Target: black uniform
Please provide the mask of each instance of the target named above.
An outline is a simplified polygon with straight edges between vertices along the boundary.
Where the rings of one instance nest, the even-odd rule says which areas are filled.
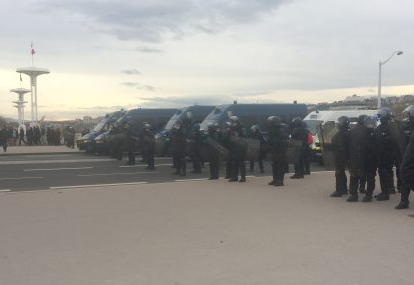
[[[199,174],[203,171],[201,171],[202,167],[202,161],[200,153],[201,148],[203,139],[203,133],[200,131],[199,124],[195,124],[193,129],[189,137],[189,139],[193,145],[191,153],[191,155],[193,163],[193,169],[192,173]]]
[[[149,127],[144,127],[142,132],[140,136],[140,142],[142,154],[147,158],[147,161],[148,165],[146,169],[149,170],[154,170],[155,168],[154,153],[155,155],[155,139],[154,135]]]
[[[407,119],[403,124],[405,137],[408,138],[408,144],[406,148],[402,158],[401,165],[398,177],[401,181],[400,185],[401,197],[400,203],[394,208],[399,209],[403,209],[408,208],[409,204],[409,197],[410,193],[414,188],[413,178],[414,176],[414,167],[413,169],[414,161],[414,105],[412,105],[404,110],[403,114],[409,115]]]
[[[338,129],[340,130],[333,136],[332,141],[332,149],[334,153],[335,167],[335,174],[336,182],[335,191],[331,195],[331,197],[340,197],[347,194],[348,190],[347,189],[347,177],[345,171],[346,166],[348,158],[348,140],[349,132],[347,126]]]
[[[258,127],[254,127],[256,128],[252,128],[252,131],[250,135],[250,138],[255,139],[260,141],[259,158],[258,157],[259,168],[261,173],[264,173],[263,161],[265,153],[263,149],[263,145],[265,144],[265,140]],[[250,171],[254,171],[254,165],[255,161],[251,159],[250,164]]]
[[[184,176],[186,175],[186,159],[185,161],[186,153],[186,140],[187,138],[185,129],[181,122],[175,125],[171,131],[171,150],[175,164],[176,170],[174,174]]]
[[[378,149],[377,142],[374,131],[374,128],[366,128],[366,134],[365,153],[364,155],[365,159],[364,166],[365,170],[366,188],[366,194],[362,201],[365,202],[369,202],[372,200],[372,196],[375,188],[375,178],[377,170],[378,164]]]
[[[243,144],[244,143],[240,143],[239,138],[246,138],[246,133],[244,128],[239,123],[232,126],[228,134],[229,136],[229,151],[230,173],[230,177],[229,181],[232,182],[238,181],[238,176],[240,171],[240,182],[246,182],[246,166],[245,164],[246,150]]]
[[[283,186],[284,182],[284,171],[286,160],[287,142],[288,138],[288,134],[285,130],[281,125],[274,125],[268,128],[268,150],[270,157],[271,155],[273,180],[268,184],[270,185],[279,186]]]
[[[135,165],[135,147],[136,143],[135,138],[135,133],[131,125],[132,124],[126,123],[124,127],[124,133],[126,141],[126,145],[128,154],[128,160],[127,164],[130,165]]]
[[[220,155],[218,150],[210,145],[206,145],[206,146],[208,150],[209,158],[209,162],[210,176],[209,180],[218,179],[219,179],[219,175]],[[212,126],[211,128],[209,125],[208,131],[208,135],[207,133],[208,138],[220,144],[222,141],[222,137],[219,128],[217,127]]]
[[[304,159],[307,145],[307,141],[308,133],[306,129],[303,125],[301,119],[297,118],[293,120],[294,128],[292,131],[291,136],[292,139],[298,140],[301,142],[299,160],[294,166],[295,168],[295,174],[289,178],[295,179],[300,178],[304,178]]]
[[[349,190],[349,194],[348,201],[351,202],[358,201],[358,188],[360,181],[365,175],[365,165],[366,157],[365,159],[366,147],[366,130],[365,126],[361,124],[357,124],[349,133],[348,146],[348,154],[350,178]]]
[[[394,160],[394,146],[392,138],[389,131],[389,126],[388,122],[382,122],[380,126],[376,130],[376,134],[378,149],[378,170],[380,181],[381,192],[379,195],[381,199],[388,200],[390,191],[393,187],[393,171],[392,171]]]

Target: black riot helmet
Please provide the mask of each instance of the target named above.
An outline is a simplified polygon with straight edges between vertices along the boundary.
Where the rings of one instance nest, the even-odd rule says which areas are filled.
[[[348,117],[346,116],[340,116],[338,119],[338,128],[341,129],[348,129],[349,127],[350,121]]]
[[[173,126],[173,130],[174,129],[178,130],[182,128],[183,124],[181,120],[177,120]]]
[[[194,124],[192,129],[194,130],[192,131],[199,131],[200,129],[200,124],[198,123],[196,123]]]
[[[295,117],[294,119],[293,117],[292,124],[294,127],[301,127],[302,125],[302,119],[299,117]]]
[[[390,108],[386,107],[381,107],[383,108],[378,109],[377,115],[380,120],[381,124],[387,123],[394,117],[394,113],[393,112]]]
[[[364,121],[364,126],[369,129],[374,129],[376,126],[376,119],[373,117],[369,116],[365,116]]]
[[[151,130],[152,127],[151,126],[148,122],[144,122],[143,125],[143,129],[150,130]]]
[[[360,115],[357,119],[357,124],[360,125],[364,125],[365,121],[365,118],[368,116],[366,115]]]
[[[282,121],[280,117],[278,116],[269,116],[267,120],[269,126],[280,126],[282,123]]]

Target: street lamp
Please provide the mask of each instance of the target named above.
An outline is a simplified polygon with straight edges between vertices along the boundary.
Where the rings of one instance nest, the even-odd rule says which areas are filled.
[[[386,60],[382,62],[380,60],[379,65],[379,72],[378,89],[378,96],[377,107],[378,109],[381,108],[381,77],[382,65],[386,64],[394,55],[399,55],[403,54],[403,51],[396,51],[392,53]]]

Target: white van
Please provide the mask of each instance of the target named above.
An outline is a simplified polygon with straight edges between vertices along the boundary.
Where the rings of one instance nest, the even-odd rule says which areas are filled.
[[[377,114],[377,110],[357,109],[358,110],[352,109],[354,110],[334,110],[318,111],[314,111],[308,114],[303,120],[307,125],[307,129],[312,133],[313,137],[313,142],[311,146],[312,159],[321,162],[322,160],[322,155],[320,142],[316,131],[318,125],[322,125],[328,122],[337,122],[338,118],[342,116],[346,116],[350,119],[351,123],[356,122],[357,118],[361,115],[374,116]]]

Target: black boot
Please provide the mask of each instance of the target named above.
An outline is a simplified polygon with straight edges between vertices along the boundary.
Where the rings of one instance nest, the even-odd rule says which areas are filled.
[[[376,199],[379,201],[385,201],[390,199],[389,194],[385,193],[386,192],[382,192],[376,196]]]
[[[350,194],[347,199],[347,202],[357,202],[358,200],[358,195],[354,194]]]
[[[362,200],[362,202],[371,202],[372,200],[372,195],[368,194],[366,194]]]
[[[344,194],[344,193],[336,191],[335,191],[329,195],[331,196],[329,197],[341,197],[346,194]]]
[[[405,209],[409,208],[409,201],[401,201],[397,206],[396,204],[395,209]]]

